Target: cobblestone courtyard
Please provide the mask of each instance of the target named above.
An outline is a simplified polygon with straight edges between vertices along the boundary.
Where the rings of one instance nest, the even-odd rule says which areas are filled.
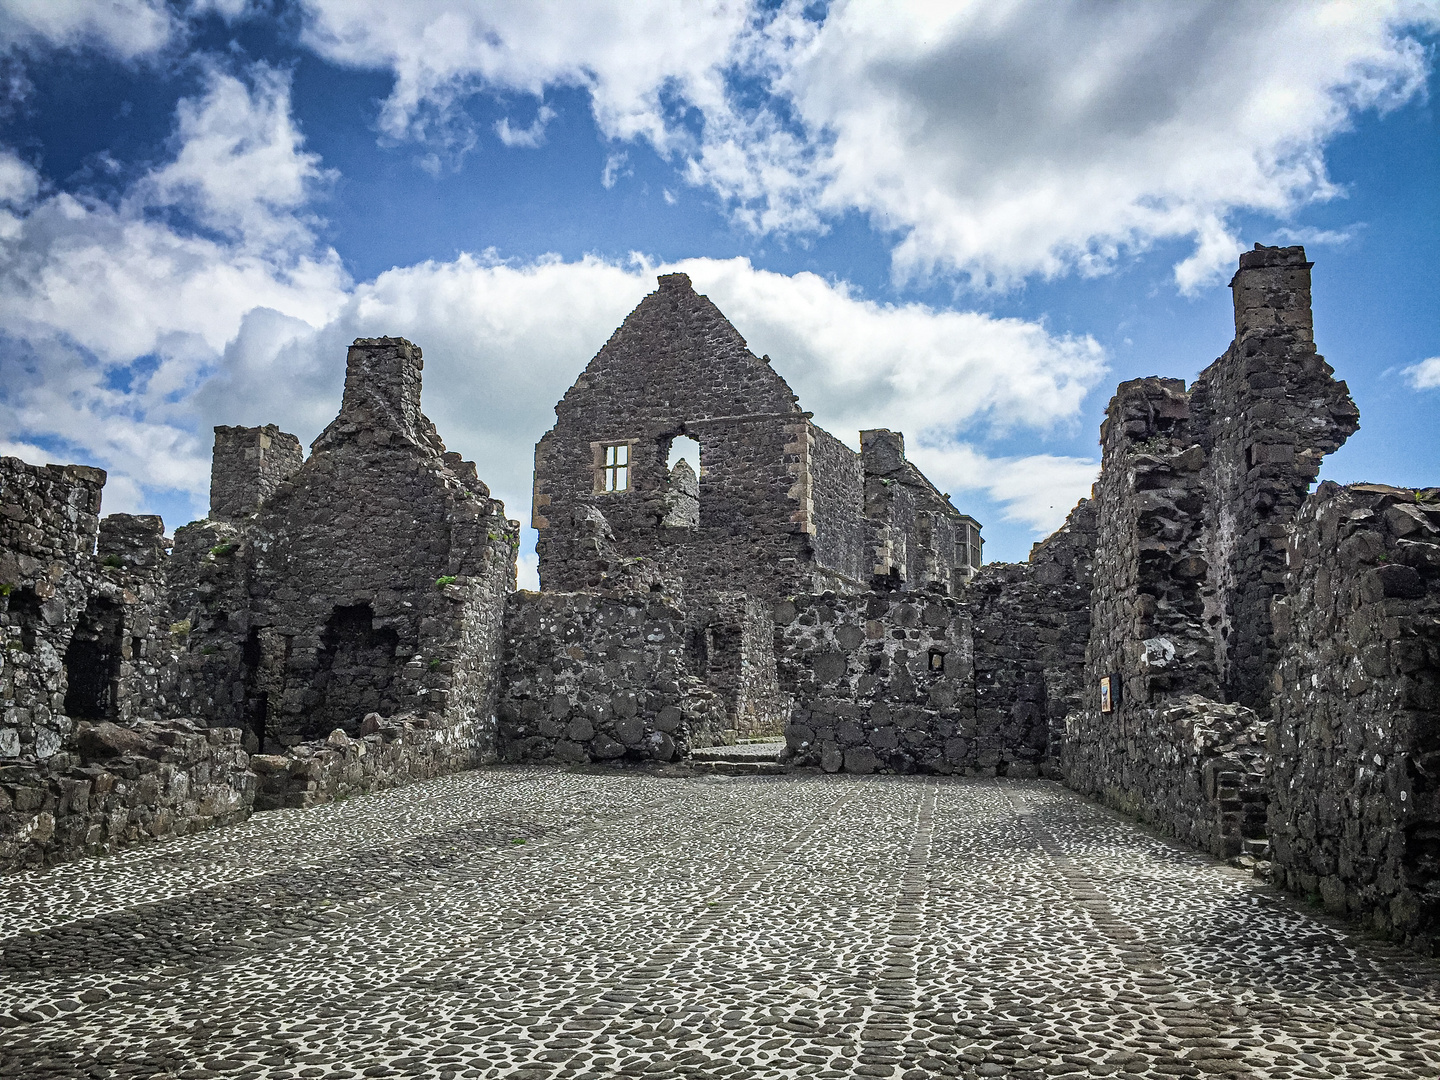
[[[892,777],[738,776],[679,778],[534,769],[477,771],[314,810],[264,813],[243,826],[0,880],[0,1074],[24,1076],[746,1077],[1164,1075],[1432,1077],[1440,1073],[1440,986],[1435,965],[1347,939],[1243,874],[1164,844],[1051,783]]]

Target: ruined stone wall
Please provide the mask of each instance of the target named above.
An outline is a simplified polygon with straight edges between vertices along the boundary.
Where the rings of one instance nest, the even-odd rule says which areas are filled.
[[[562,593],[594,587],[590,545],[574,537],[577,507],[594,507],[604,516],[621,557],[662,557],[684,580],[687,592],[732,591],[741,580],[770,595],[792,590],[803,571],[814,526],[809,488],[810,441],[807,421],[790,389],[764,358],[756,358],[713,303],[694,292],[685,274],[663,275],[659,286],[625,320],[556,407],[557,422],[536,447],[534,509],[541,588]],[[700,442],[697,528],[667,528],[663,524],[669,509],[670,473],[666,462],[672,439],[683,434]],[[596,491],[607,444],[626,447],[625,491]]]
[[[1315,350],[1311,304],[1311,266],[1302,247],[1257,248],[1241,255],[1232,284],[1236,335],[1228,351],[1201,374],[1192,389],[1191,402],[1197,432],[1207,455],[1203,479],[1206,502],[1208,618],[1225,700],[1247,705],[1264,715],[1268,709],[1275,650],[1270,619],[1270,599],[1282,589],[1287,531],[1327,455],[1337,449],[1358,428],[1358,411],[1344,383],[1333,379],[1333,370]]]
[[[258,754],[264,737],[266,714],[256,676],[260,656],[259,629],[251,624],[249,586],[251,557],[247,532],[232,524],[205,519],[176,529],[166,577],[172,636],[179,654],[179,695],[190,717],[211,727],[237,727],[244,730],[247,750]]]
[[[70,747],[44,761],[0,761],[0,871],[43,866],[88,855],[102,855],[126,846],[241,822],[249,818],[257,787],[236,729],[201,729],[185,720],[139,721],[126,728],[107,722],[79,722]]]
[[[1148,378],[1121,384],[1102,428],[1103,461],[1097,496],[1099,527],[1084,704],[1068,721],[1063,766],[1069,783],[1217,853],[1234,854],[1242,841],[1263,835],[1264,758],[1254,750],[1263,740],[1276,647],[1269,600],[1283,581],[1284,536],[1321,460],[1355,430],[1358,415],[1345,387],[1314,349],[1310,308],[1310,265],[1298,248],[1259,248],[1242,256],[1234,281],[1236,340],[1188,391],[1179,380]],[[1100,710],[1100,685],[1107,678],[1114,683],[1114,712]]]
[[[0,616],[3,620],[4,642],[0,657],[0,758],[46,759],[58,752],[72,732],[73,724],[64,706],[68,685],[63,661],[74,630],[89,601],[94,581],[94,557],[104,471],[83,466],[34,466],[13,458],[0,458]]]
[[[1263,725],[1250,709],[1218,703],[1220,679],[1206,616],[1205,454],[1192,421],[1189,398],[1180,380],[1150,378],[1121,383],[1102,427],[1103,461],[1095,498],[1097,521],[1091,623],[1081,707],[1068,716],[1061,765],[1068,784],[1218,855],[1238,855],[1245,839],[1264,835]],[[1103,678],[1112,680],[1113,712],[1102,712],[1100,686]]]
[[[1275,601],[1275,623],[1284,645],[1274,679],[1270,750],[1274,780],[1268,821],[1276,883],[1302,894],[1318,894],[1331,912],[1346,914],[1429,953],[1440,943],[1440,490],[1401,489],[1365,484],[1342,487],[1326,482],[1304,504],[1289,542],[1286,593]]]
[[[446,723],[419,716],[404,716],[387,719],[373,713],[364,719],[354,738],[337,729],[324,739],[302,742],[282,755],[254,755],[249,759],[258,784],[254,802],[255,810],[310,807],[365,793],[405,785],[481,765],[477,748],[495,745],[493,717],[465,719],[457,723]]]
[[[812,543],[812,557],[820,568],[832,572],[826,578],[847,591],[863,587],[870,577],[869,554],[871,527],[865,519],[865,476],[861,457],[837,438],[812,423],[810,427],[810,497],[815,530]]]
[[[502,696],[498,706],[500,754],[503,760],[577,763],[618,759],[668,761],[686,756],[692,747],[717,744],[730,720],[723,700],[695,675],[700,659],[684,613],[659,596],[606,597],[592,593],[516,593],[511,596],[507,609]]]
[[[111,514],[100,521],[97,548],[97,581],[67,650],[70,687],[66,698],[77,703],[83,696],[81,683],[92,679],[97,663],[79,654],[83,643],[107,647],[111,676],[103,701],[90,700],[88,709],[75,709],[74,718],[111,719],[125,726],[139,720],[170,719],[186,715],[188,706],[177,653],[182,636],[173,629],[167,577],[170,561],[162,518],[152,515]],[[115,636],[104,640],[107,631]]]
[[[993,746],[976,761],[981,769],[998,768],[1013,776],[1054,773],[1061,754],[1067,716],[1083,706],[1085,653],[1090,631],[1090,609],[1096,518],[1092,502],[1083,499],[1059,530],[1034,547],[1026,564],[987,564],[960,593],[972,612],[977,730],[996,733]]]
[[[261,507],[235,552],[207,553],[204,558],[247,557],[248,610],[242,626],[230,613],[228,653],[239,650],[249,687],[241,692],[242,710],[264,713],[265,750],[325,737],[336,727],[354,735],[366,714],[432,714],[456,725],[491,716],[499,653],[500,608],[513,583],[517,529],[476,476],[473,465],[448,452],[419,407],[421,350],[403,339],[361,339],[350,349],[344,402],[338,418],[314,441],[311,456]]]
[[[902,434],[880,428],[861,432],[865,514],[870,540],[863,576],[876,587],[919,591],[936,588],[954,595],[980,564],[978,523],[959,512],[906,457]]]
[[[879,771],[952,773],[980,770],[979,762],[993,750],[1003,759],[1006,750],[996,745],[1001,733],[977,730],[974,715],[974,680],[969,613],[964,605],[941,595],[891,593],[882,594],[797,596],[778,601],[775,608],[775,646],[780,687],[795,698],[790,721],[785,730],[788,755],[794,763],[859,774]]]

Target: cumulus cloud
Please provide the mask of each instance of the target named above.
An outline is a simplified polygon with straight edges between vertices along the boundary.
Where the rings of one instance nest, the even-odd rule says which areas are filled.
[[[776,6],[727,2],[680,8],[660,0],[574,6],[489,4],[444,0],[425,5],[394,5],[381,0],[309,0],[308,44],[336,63],[391,70],[397,82],[382,111],[382,129],[393,138],[424,138],[477,89],[535,93],[560,84],[588,90],[600,131],[611,140],[645,139],[682,166],[685,178],[718,194],[739,220],[758,231],[814,231],[855,210],[892,235],[898,277],[956,273],[977,286],[1010,285],[1031,274],[1098,273],[1160,239],[1191,238],[1195,250],[1175,266],[1176,283],[1187,292],[1219,279],[1241,248],[1230,221],[1239,210],[1286,218],[1307,202],[1336,195],[1324,163],[1324,145],[1362,109],[1389,109],[1423,92],[1429,57],[1409,28],[1440,28],[1435,5],[1414,0],[1296,3],[1098,4],[1080,0],[973,0],[958,4],[836,2],[819,15],[800,0]]]
[[[1416,364],[1405,368],[1402,372],[1411,386],[1417,390],[1423,390],[1440,388],[1440,357],[1432,357],[1423,360]]]
[[[112,471],[111,490],[137,502],[141,488],[202,493],[208,473],[208,433],[195,431],[193,397],[250,310],[263,306],[313,326],[327,323],[345,299],[349,281],[334,252],[318,246],[296,213],[307,181],[318,167],[277,116],[288,116],[288,86],[269,69],[257,68],[248,82],[214,73],[201,96],[180,103],[175,159],[144,176],[117,205],[64,193],[45,193],[31,167],[9,152],[0,153],[0,182],[11,203],[0,211],[0,329],[6,361],[0,375],[0,429],[15,433],[17,442],[58,447]],[[164,218],[175,203],[216,232],[197,231]]]
[[[968,442],[944,444],[931,442],[907,447],[907,454],[936,485],[956,496],[952,501],[964,509],[963,492],[981,491],[1003,508],[1004,519],[1025,525],[1038,537],[1047,535],[1059,527],[1076,503],[1089,495],[1091,487],[1098,477],[1100,464],[1097,460],[1047,454],[1001,457],[989,457]]]
[[[179,102],[174,140],[177,150],[174,159],[150,173],[131,195],[132,201],[151,207],[174,205],[190,211],[201,224],[254,247],[272,248],[306,246],[312,221],[299,211],[334,174],[321,170],[319,156],[302,150],[303,138],[290,113],[289,76],[262,63],[250,68],[247,81],[212,66],[206,72],[204,95]]]
[[[180,25],[162,0],[0,0],[0,46],[43,46],[72,49],[84,47],[98,48],[127,61],[152,54],[165,47],[180,30]]]
[[[382,132],[391,139],[448,137],[452,125],[465,125],[462,100],[479,89],[503,89],[541,96],[548,85],[588,89],[598,124],[609,138],[643,138],[667,147],[673,134],[667,115],[666,95],[716,108],[725,97],[721,70],[753,14],[744,0],[717,0],[697,5],[608,0],[578,5],[562,0],[535,0],[525,4],[447,0],[423,4],[397,4],[387,0],[308,0],[304,42],[325,58],[340,65],[393,71],[396,82],[378,117]]]

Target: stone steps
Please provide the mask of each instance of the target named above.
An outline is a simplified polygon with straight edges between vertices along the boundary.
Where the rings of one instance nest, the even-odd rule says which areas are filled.
[[[699,748],[692,751],[688,763],[693,769],[725,775],[759,775],[790,772],[789,767],[779,762],[779,756],[785,745],[783,741],[771,741]]]
[[[775,761],[751,760],[747,761],[710,760],[690,761],[691,767],[697,772],[703,772],[721,775],[777,775],[788,774],[792,768]]]

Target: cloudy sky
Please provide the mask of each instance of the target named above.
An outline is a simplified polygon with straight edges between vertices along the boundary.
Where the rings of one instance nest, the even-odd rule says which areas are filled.
[[[347,341],[359,335],[402,334],[425,348],[425,411],[527,524],[532,446],[553,420],[552,405],[661,271],[683,268],[789,382],[823,425],[853,445],[862,426],[903,429],[913,458],[986,528],[988,558],[1019,559],[1087,492],[1097,467],[1097,426],[1117,380],[1155,373],[1191,379],[1224,349],[1232,333],[1227,282],[1238,252],[1254,243],[1304,243],[1314,261],[1317,341],[1362,408],[1362,429],[1325,469],[1336,480],[1440,483],[1440,126],[1436,119],[1440,0],[1104,2],[1100,0],[953,0],[949,3],[583,0],[0,0],[0,451],[34,461],[84,461],[110,470],[105,509],[163,513],[169,528],[204,513],[212,425],[276,422],[309,442],[337,410]]]

